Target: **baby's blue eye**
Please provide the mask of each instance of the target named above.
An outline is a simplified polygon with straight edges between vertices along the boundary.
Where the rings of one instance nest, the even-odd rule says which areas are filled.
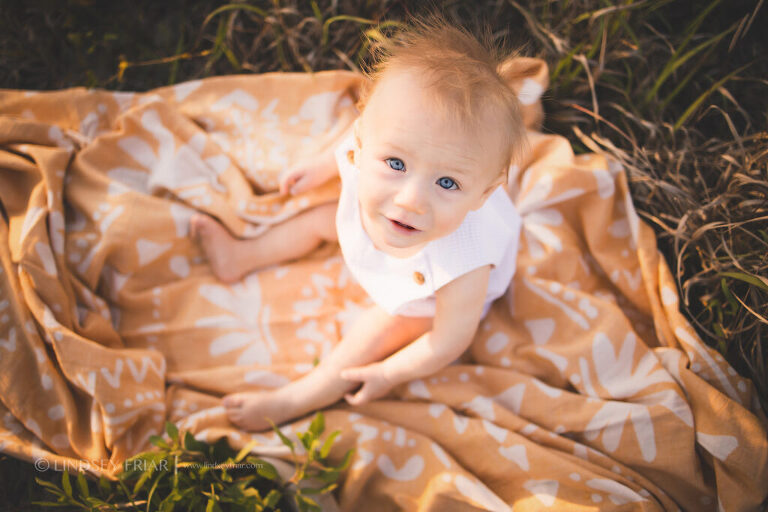
[[[404,170],[405,166],[403,161],[397,158],[388,158],[384,161],[394,170],[395,170],[399,171]]]
[[[459,189],[457,184],[452,178],[446,177],[442,177],[437,181],[438,185],[447,190],[455,189]]]

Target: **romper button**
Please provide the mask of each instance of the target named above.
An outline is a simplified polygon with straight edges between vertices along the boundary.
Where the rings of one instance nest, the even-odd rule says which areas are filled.
[[[413,278],[416,283],[420,285],[424,284],[425,280],[424,275],[420,272],[416,271],[413,275]]]
[[[347,160],[350,162],[348,163],[354,164],[354,152],[353,150],[349,150],[347,153]]]

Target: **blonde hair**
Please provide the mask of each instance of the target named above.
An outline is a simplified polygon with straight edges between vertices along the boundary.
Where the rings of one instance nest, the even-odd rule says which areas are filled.
[[[499,70],[504,55],[491,42],[491,35],[486,31],[481,41],[466,30],[450,24],[441,15],[434,13],[422,18],[409,20],[405,27],[393,36],[377,43],[372,46],[373,63],[363,71],[369,79],[362,87],[357,104],[358,110],[362,113],[382,77],[390,70],[417,70],[428,88],[435,96],[436,104],[447,114],[467,125],[471,129],[479,129],[490,115],[498,119],[504,147],[500,148],[503,156],[503,172],[507,173],[510,163],[519,162],[526,148],[526,139],[520,104],[515,94],[500,75]]]

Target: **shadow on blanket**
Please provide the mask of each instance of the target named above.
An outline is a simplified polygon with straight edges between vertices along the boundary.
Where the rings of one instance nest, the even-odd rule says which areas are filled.
[[[257,452],[285,456],[275,435],[241,433],[228,424],[219,400],[224,392],[278,387],[306,372],[338,341],[352,318],[370,301],[347,273],[337,246],[326,246],[301,261],[252,274],[231,287],[216,281],[188,234],[188,218],[196,209],[217,217],[237,236],[256,236],[268,226],[338,196],[338,180],[296,198],[275,193],[279,171],[319,147],[334,143],[355,116],[354,97],[360,78],[348,71],[211,78],[138,94],[76,89],[46,93],[0,90],[0,196],[9,220],[0,224],[0,417],[0,451],[26,460],[91,461],[92,471],[112,473],[126,457],[149,448],[148,437],[161,431],[166,418],[210,441],[225,436],[237,447],[258,439]],[[566,139],[537,132],[548,71],[540,60],[518,59],[508,62],[509,71],[524,72],[513,84],[524,106],[533,152],[508,187],[525,221],[517,271],[506,297],[496,302],[481,326],[463,364],[452,365],[430,378],[400,386],[386,399],[355,409],[339,404],[326,411],[327,427],[343,431],[332,458],[355,446],[356,456],[337,495],[343,510],[493,510],[590,507],[627,510],[743,510],[758,506],[768,491],[768,442],[750,383],[736,374],[716,352],[706,347],[678,311],[676,284],[656,248],[654,234],[635,214],[623,171],[600,155],[574,155]],[[287,435],[307,427],[304,419],[283,428]]]

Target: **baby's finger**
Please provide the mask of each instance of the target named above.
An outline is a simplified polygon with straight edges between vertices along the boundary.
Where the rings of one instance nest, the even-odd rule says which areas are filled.
[[[287,178],[283,179],[281,178],[279,182],[279,192],[284,195],[287,194],[291,183],[290,184],[291,179]]]
[[[279,191],[283,194],[287,194],[290,190],[290,189],[296,182],[301,176],[293,169],[287,169],[279,178]]]
[[[349,369],[345,369],[340,372],[340,377],[345,380],[355,381],[359,381],[360,380],[357,375],[356,370],[351,368]]]
[[[307,180],[305,175],[296,178],[292,185],[290,186],[289,191],[291,195],[296,195],[305,191]]]
[[[345,395],[345,400],[351,405],[356,406],[361,405],[367,402],[369,398],[366,390],[366,386],[363,386],[358,392],[353,395],[349,393]]]
[[[340,372],[340,377],[345,380],[356,381],[362,381],[366,379],[367,373],[364,367],[354,367],[350,368],[346,368]]]

